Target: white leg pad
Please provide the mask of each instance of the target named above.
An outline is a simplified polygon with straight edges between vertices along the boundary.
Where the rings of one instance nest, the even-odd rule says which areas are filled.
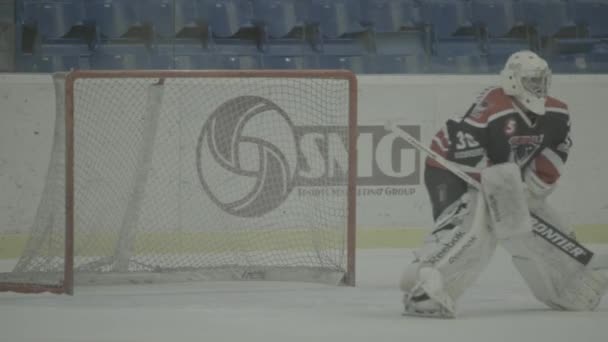
[[[408,292],[404,296],[405,314],[423,316],[447,318],[453,318],[455,315],[455,308],[454,303],[443,287],[443,280],[440,272],[432,267],[422,267],[418,273],[418,283]]]
[[[482,170],[481,177],[482,188],[488,205],[492,226],[499,241],[507,240],[518,235],[531,232],[531,224],[525,191],[521,177],[519,168],[513,163],[506,163],[493,166]]]
[[[608,280],[604,274],[586,267],[580,262],[586,255],[578,255],[578,261],[571,256],[577,254],[575,249],[569,249],[567,235],[573,238],[572,228],[563,222],[557,213],[545,203],[534,208],[533,214],[543,220],[545,225],[554,233],[562,232],[559,244],[562,249],[533,233],[533,223],[538,224],[539,220],[532,220],[528,209],[518,168],[513,164],[502,164],[485,169],[482,173],[482,188],[489,207],[492,226],[500,244],[512,255],[514,264],[537,299],[554,309],[569,310],[594,310],[608,287]],[[573,255],[567,254],[568,249]]]
[[[454,303],[463,293],[479,276],[482,271],[487,265],[496,248],[496,239],[488,229],[487,223],[487,211],[482,194],[476,191],[470,191],[466,214],[454,218],[452,224],[456,225],[453,229],[430,235],[425,242],[424,246],[417,251],[415,261],[407,267],[401,279],[400,287],[404,293],[404,303],[407,311],[414,303],[410,301],[425,294],[439,304],[445,312],[454,312]],[[434,277],[429,269],[438,272],[441,282],[428,281]],[[441,283],[441,286],[428,285]]]

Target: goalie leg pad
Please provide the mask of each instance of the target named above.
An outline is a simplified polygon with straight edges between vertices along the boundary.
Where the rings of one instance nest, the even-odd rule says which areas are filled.
[[[443,287],[443,282],[441,274],[436,269],[429,267],[424,267],[419,270],[419,279],[417,284],[410,291],[405,293],[404,300],[405,314],[410,315],[446,318],[453,318],[455,314],[454,304],[451,298],[446,292]]]
[[[537,299],[552,308],[563,310],[593,310],[599,303],[608,286],[608,279],[598,271],[585,267],[592,254],[582,246],[576,247],[572,228],[563,222],[557,213],[545,203],[535,208],[530,215],[517,169],[513,165],[505,164],[486,169],[482,173],[482,188],[490,209],[490,220],[499,242],[512,256],[514,264]]]
[[[491,222],[497,238],[502,242],[511,238],[523,234],[528,234],[531,230],[531,224],[526,196],[521,178],[519,167],[512,163],[505,163],[486,168],[481,173],[481,183],[484,195],[488,205]]]
[[[567,242],[561,243],[565,238],[575,241],[574,231],[547,202],[532,210],[533,222],[540,222],[550,230],[561,233],[563,237],[556,244],[542,234],[530,233],[523,243],[528,252],[524,254],[528,261],[536,264],[537,274],[530,274],[529,268],[522,268],[520,262],[513,261],[535,295],[540,301],[555,309],[578,311],[585,311],[594,310],[599,304],[601,298],[608,288],[608,279],[605,274],[598,270],[584,266],[593,257],[589,250],[578,248],[565,248],[572,244]],[[536,279],[540,277],[544,278],[540,282]],[[545,285],[540,287],[537,283]]]
[[[513,256],[513,263],[537,299],[551,308],[558,310],[579,311],[593,311],[599,304],[603,295],[608,288],[608,279],[601,271],[593,270],[580,266],[579,269],[572,272],[564,271],[548,263],[540,257],[527,258],[519,256]]]
[[[496,248],[496,240],[487,225],[487,212],[483,195],[477,191],[472,191],[462,197],[460,204],[456,206],[462,209],[454,211],[451,219],[437,220],[443,225],[452,225],[451,229],[438,229],[426,239],[424,246],[416,252],[416,260],[407,267],[401,279],[400,287],[404,293],[404,302],[406,309],[416,304],[412,300],[426,296],[441,304],[443,309],[449,312],[454,312],[452,303],[460,297],[463,293],[479,276],[481,272],[487,265]],[[438,291],[433,291],[429,288],[425,289],[425,276],[421,270],[426,268],[432,268],[440,274],[442,294]]]

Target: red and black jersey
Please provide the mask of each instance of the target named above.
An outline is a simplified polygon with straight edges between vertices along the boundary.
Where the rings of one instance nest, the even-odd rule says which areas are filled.
[[[513,102],[512,98],[504,93],[501,87],[493,87],[483,91],[464,116],[448,120],[432,139],[431,149],[445,158],[459,165],[461,169],[479,180],[479,172],[485,167],[506,162],[515,162],[523,169],[527,167],[531,168],[541,180],[548,184],[554,184],[559,177],[561,168],[567,159],[569,150],[572,144],[569,134],[570,130],[570,121],[567,105],[551,96],[546,98],[546,114],[541,116],[527,114]],[[426,159],[425,181],[433,206],[433,212],[435,218],[449,205],[467,190],[466,184],[431,158]]]
[[[478,98],[463,117],[448,120],[445,125],[434,137],[431,144],[431,149],[449,160],[461,165],[464,170],[474,175],[487,166],[507,162],[514,162],[522,167],[530,166],[548,184],[554,183],[558,178],[561,167],[566,160],[571,143],[569,135],[570,129],[570,121],[567,105],[551,96],[546,99],[546,114],[541,116],[535,115],[527,116],[500,87],[486,89]],[[429,157],[426,164],[433,167],[442,167]]]

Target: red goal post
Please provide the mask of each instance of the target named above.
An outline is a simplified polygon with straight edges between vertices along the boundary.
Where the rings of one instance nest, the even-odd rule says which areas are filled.
[[[57,96],[57,119],[54,146],[42,200],[22,253],[11,272],[0,273],[0,291],[73,293],[74,284],[131,283],[162,279],[169,281],[245,279],[294,280],[334,282],[338,273],[340,283],[355,286],[356,203],[357,83],[353,72],[337,70],[138,71],[76,71],[54,77]],[[335,141],[343,141],[346,154],[336,174],[309,171],[328,167],[306,159],[306,149],[318,150],[326,159]],[[299,197],[295,188],[332,188],[332,195],[319,198]]]

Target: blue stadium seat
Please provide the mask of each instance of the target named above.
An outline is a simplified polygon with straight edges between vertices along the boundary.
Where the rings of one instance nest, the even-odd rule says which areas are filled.
[[[252,2],[245,0],[200,0],[201,10],[206,14],[205,16],[209,23],[211,29],[214,36],[223,37],[230,37],[236,34],[241,28],[253,26],[253,11]]]
[[[470,2],[465,0],[426,0],[421,3],[421,14],[424,22],[432,26],[433,34],[431,61],[431,71],[441,73],[486,72],[487,65],[483,51],[483,40],[478,31],[473,25]]]
[[[342,56],[332,55],[321,55],[319,58],[319,62],[320,68],[325,69],[347,69],[359,74],[369,73],[369,60],[365,56],[355,55],[346,55]]]
[[[69,44],[42,44],[35,54],[22,55],[17,58],[17,67],[19,71],[30,72],[43,72],[48,73],[52,72],[67,71],[75,69],[90,69],[89,56],[90,58],[90,52],[86,46],[77,46]]]
[[[260,69],[262,65],[261,55],[225,55],[223,56],[217,56],[217,61],[218,69]]]
[[[381,55],[423,55],[430,49],[426,45],[426,39],[427,37],[425,31],[413,29],[408,31],[390,32],[378,33],[374,35],[374,41],[375,53]]]
[[[181,41],[170,42],[159,44],[153,48],[150,62],[151,68],[158,69],[188,69],[192,70],[203,69],[217,69],[217,59],[211,51],[196,43]]]
[[[450,56],[443,58],[432,57],[430,70],[434,73],[455,74],[473,74],[488,73],[489,71],[486,59],[482,56],[473,56],[469,55],[467,56]]]
[[[147,69],[151,68],[150,58],[152,53],[148,48],[141,44],[105,44],[97,47],[96,51],[91,56],[91,69]]]
[[[204,29],[206,30],[207,20],[203,11],[203,8],[198,1],[188,0],[175,0],[174,7],[175,19],[174,23],[173,36],[183,38],[195,36],[200,36],[200,32]]]
[[[54,39],[58,39],[66,35],[72,27],[83,22],[85,18],[84,6],[82,1],[41,1],[27,0],[23,2],[23,14],[22,24],[31,25],[36,27],[43,40]]]
[[[428,61],[425,55],[378,55],[370,57],[370,68],[371,72],[379,74],[419,74],[428,72]]]
[[[608,73],[608,46],[600,46],[591,53],[586,56],[588,62],[590,66],[591,71],[595,73]]]
[[[291,39],[287,38],[281,38],[279,39],[271,39],[267,41],[264,47],[264,53],[268,55],[281,56],[289,56],[306,55],[314,53],[316,50],[312,43],[308,41],[303,38],[295,38]]]
[[[471,9],[473,24],[486,30],[489,36],[494,37],[502,37],[507,35],[516,24],[515,19],[515,0],[471,0]]]
[[[301,27],[307,24],[310,20],[312,0],[255,0],[253,3],[253,11],[255,20],[265,25],[271,38],[278,38],[283,37],[290,33],[296,27]]]
[[[571,7],[570,7],[572,15],[576,23],[587,27],[589,31],[589,36],[593,37],[602,38],[608,37],[608,0],[576,0],[571,2]]]
[[[372,47],[370,44],[371,40],[369,37],[363,37],[360,36],[352,38],[325,38],[320,46],[317,47],[323,55],[351,56],[362,55],[368,53],[373,52]]]
[[[139,0],[139,6],[136,15],[138,24],[149,25],[156,36],[163,38],[169,38],[174,36],[174,0]]]
[[[86,69],[81,67],[81,59],[77,56],[46,55],[42,55],[40,56],[33,56],[20,61],[21,66],[18,70],[26,72],[49,73],[82,69]]]
[[[416,26],[421,22],[420,13],[420,9],[417,1],[413,0],[361,0],[361,17],[362,23],[366,26],[371,26],[377,32],[393,32],[401,30],[403,28],[411,28]]]
[[[227,38],[213,37],[213,39],[209,40],[207,46],[211,52],[219,55],[242,56],[256,55],[262,52],[262,48],[258,29],[254,27],[249,29],[241,28],[235,36]]]
[[[128,0],[87,0],[86,7],[87,17],[94,21],[103,38],[112,39],[122,38],[128,32],[130,28],[138,23],[138,1]]]
[[[159,43],[149,47],[148,48],[149,55],[148,60],[148,67],[151,69],[165,70],[170,69],[174,69],[174,55],[176,50],[173,42],[168,42],[164,43]]]
[[[318,69],[319,65],[316,56],[312,55],[290,56],[270,56],[266,55],[262,57],[263,67],[267,69]]]
[[[549,65],[553,73],[564,73],[568,74],[575,73],[585,73],[591,71],[591,66],[588,60],[588,56],[584,54],[564,54],[560,55],[556,55],[548,58]]]
[[[200,70],[217,69],[221,67],[218,61],[219,57],[213,55],[207,54],[181,55],[182,54],[174,56],[174,69],[191,70]]]
[[[427,24],[432,25],[436,37],[440,39],[459,35],[460,31],[472,27],[472,21],[470,7],[467,1],[461,0],[425,0],[421,2],[421,16],[423,21]]]
[[[434,46],[433,53],[431,57],[431,71],[439,73],[485,73],[489,71],[486,54],[482,51],[481,47],[467,37],[461,38],[452,38],[448,40],[441,40]]]
[[[319,25],[323,36],[333,38],[340,37],[345,35],[364,31],[365,29],[361,24],[361,15],[359,1],[339,0],[313,0],[311,11],[311,21]]]
[[[503,68],[506,61],[510,55],[518,51],[532,49],[530,41],[526,39],[518,38],[510,38],[491,38],[486,42],[486,46],[488,67],[490,72],[498,72]]]
[[[534,27],[541,37],[550,37],[558,34],[563,28],[574,25],[568,13],[568,7],[566,1],[562,0],[520,0],[516,2],[515,11],[515,20],[529,26]]]

